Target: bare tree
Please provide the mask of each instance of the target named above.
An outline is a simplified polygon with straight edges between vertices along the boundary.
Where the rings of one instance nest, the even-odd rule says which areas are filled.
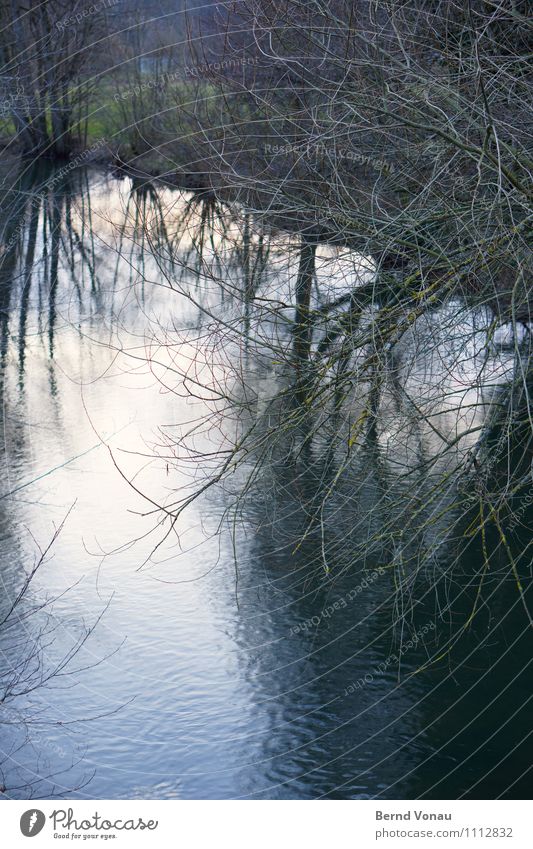
[[[231,211],[241,209],[240,238],[271,241],[298,251],[297,272],[287,294],[273,270],[254,293],[253,346],[258,360],[274,359],[282,376],[267,401],[251,391],[239,357],[227,352],[225,362],[236,364],[226,384],[206,381],[205,392],[216,390],[211,423],[239,418],[241,425],[231,451],[224,447],[217,468],[197,490],[162,506],[162,521],[172,533],[178,513],[207,488],[223,483],[239,466],[247,480],[232,503],[237,515],[247,494],[256,490],[273,458],[294,462],[295,480],[329,441],[326,482],[313,500],[305,533],[323,532],[344,496],[350,505],[343,483],[369,454],[377,458],[384,430],[390,442],[405,440],[406,465],[399,479],[419,481],[412,495],[384,488],[380,503],[393,503],[378,530],[366,528],[350,562],[365,558],[369,549],[392,551],[389,564],[398,588],[398,617],[404,619],[415,609],[417,583],[428,579],[438,595],[438,610],[450,610],[449,594],[465,532],[484,538],[495,529],[506,560],[505,575],[514,583],[530,623],[523,574],[526,560],[514,550],[512,513],[529,488],[533,425],[530,413],[531,363],[531,257],[529,239],[531,216],[531,140],[524,118],[532,94],[528,60],[532,35],[524,4],[467,3],[275,2],[223,3],[202,19],[191,15],[191,48],[197,70],[197,94],[217,103],[216,109],[196,108],[198,151],[213,193]],[[323,298],[315,259],[321,248],[358,254],[362,269],[345,275],[346,287],[339,297]],[[480,419],[477,403],[466,402],[467,390],[485,398],[496,332],[509,324],[515,361]],[[250,349],[250,299],[245,297],[244,318],[220,318],[199,302],[224,350]],[[418,369],[421,349],[429,356],[447,346],[447,360],[436,387],[427,374],[414,392],[410,373]],[[247,288],[248,246],[240,272],[225,265],[232,292]],[[282,334],[269,338],[267,329],[292,309],[291,342]],[[189,290],[161,265],[160,270],[174,290]],[[483,322],[481,350],[475,356],[465,353],[480,344],[476,321]],[[201,267],[205,279],[218,279],[212,262]],[[449,544],[450,561],[440,563]],[[485,573],[476,576],[481,593]]]
[[[53,157],[66,157],[83,136],[84,124],[94,84],[94,76],[98,71],[109,35],[108,23],[112,8],[112,3],[101,3],[96,7],[88,7],[80,0],[46,0],[37,4],[16,0],[11,0],[0,9],[0,63],[3,88],[3,111],[11,115],[19,141],[26,156],[47,155]]]

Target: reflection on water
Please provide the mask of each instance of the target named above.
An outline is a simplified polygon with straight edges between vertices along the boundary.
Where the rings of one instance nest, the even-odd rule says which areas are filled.
[[[170,448],[212,408],[228,354],[212,335],[214,313],[243,320],[253,344],[241,361],[254,399],[244,409],[268,430],[288,415],[286,407],[270,403],[281,376],[261,358],[264,341],[282,340],[293,271],[289,244],[254,235],[248,242],[232,239],[237,224],[212,202],[81,171],[55,183],[46,173],[27,173],[4,195],[0,223],[3,242],[0,287],[4,477],[0,496],[1,570],[5,598],[16,596],[25,574],[68,512],[65,524],[34,581],[29,606],[54,601],[45,614],[23,620],[2,639],[2,671],[8,669],[20,645],[41,635],[45,662],[52,667],[97,623],[65,673],[20,699],[18,711],[31,722],[2,725],[2,781],[11,797],[58,795],[105,798],[393,798],[526,795],[528,783],[528,724],[530,636],[520,600],[492,530],[454,546],[466,529],[454,520],[455,479],[436,496],[433,484],[484,438],[502,386],[512,371],[515,354],[503,350],[486,357],[486,315],[468,314],[470,349],[462,350],[465,334],[449,304],[395,349],[395,368],[381,389],[379,425],[367,429],[364,447],[340,478],[335,416],[280,437],[235,524],[230,506],[242,482],[240,476],[194,501],[159,548],[155,505],[171,503],[209,464],[213,449],[229,438],[223,427],[198,428],[190,455]],[[361,258],[324,251],[320,297],[338,298],[343,284],[369,272]],[[469,616],[489,550],[482,611],[450,652],[453,618]],[[210,363],[213,398],[185,390]],[[425,570],[406,574],[402,563],[422,548],[427,554]],[[277,306],[256,306],[265,283],[277,287]],[[456,558],[438,592],[429,590],[429,580]],[[354,413],[342,427],[350,429],[362,406],[357,393],[344,402]],[[249,294],[243,319],[232,293],[238,284]],[[516,558],[528,557],[529,534],[516,534]],[[173,293],[167,285],[177,256],[184,271]],[[227,250],[238,271],[217,285],[229,262]],[[322,495],[335,480],[335,489],[324,508]],[[456,363],[452,371],[443,364],[443,349]],[[434,391],[445,401],[435,410]],[[212,286],[204,284],[207,263]]]

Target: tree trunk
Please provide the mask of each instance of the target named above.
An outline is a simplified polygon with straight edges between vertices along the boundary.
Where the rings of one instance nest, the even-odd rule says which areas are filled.
[[[306,236],[302,236],[300,251],[300,256],[296,287],[296,306],[294,330],[294,356],[297,370],[309,359],[311,343],[311,328],[310,303],[312,286],[315,270],[316,243],[310,242]]]

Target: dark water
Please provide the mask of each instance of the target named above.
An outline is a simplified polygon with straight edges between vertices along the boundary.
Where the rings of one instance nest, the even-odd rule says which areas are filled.
[[[184,297],[159,284],[158,269],[132,235],[142,195],[131,202],[131,184],[100,174],[81,174],[71,194],[62,185],[35,192],[35,173],[3,197],[2,332],[2,489],[0,495],[0,564],[4,610],[64,518],[65,523],[36,576],[25,609],[37,609],[1,635],[3,681],[28,643],[40,646],[40,663],[52,670],[87,630],[92,631],[65,671],[6,704],[0,717],[2,779],[8,797],[47,796],[94,798],[527,798],[531,791],[531,630],[511,573],[494,534],[458,546],[444,535],[432,568],[459,550],[446,591],[454,600],[447,611],[422,581],[412,617],[399,626],[398,599],[388,553],[371,546],[354,562],[349,553],[363,548],[370,522],[380,522],[379,503],[389,515],[408,497],[384,462],[383,434],[343,485],[324,533],[312,532],[298,545],[307,523],[301,504],[311,502],[328,477],[320,452],[295,470],[273,459],[269,477],[243,507],[237,524],[223,518],[234,486],[210,490],[180,517],[175,535],[153,553],[158,538],[152,507],[192,481],[194,457],[169,457],[167,435],[203,414],[203,401],[189,397],[180,378],[196,348],[177,341],[176,328],[196,327],[200,318]],[[450,650],[451,635],[471,610],[487,547],[491,559],[481,612]],[[523,576],[531,567],[531,524],[527,513],[513,537],[514,555]],[[434,436],[428,431],[394,449],[397,461],[407,466],[422,444],[431,453]],[[224,436],[213,427],[198,436],[195,450],[207,452]],[[169,222],[189,199],[166,191],[164,198]],[[427,352],[408,378],[419,381],[424,370],[437,368]],[[451,428],[464,426],[453,405],[441,418]],[[127,214],[133,225],[117,237],[116,225]],[[493,365],[499,380],[510,365],[502,358]],[[469,391],[456,375],[455,393]],[[474,421],[485,414],[473,404]],[[357,498],[347,498],[358,480]]]

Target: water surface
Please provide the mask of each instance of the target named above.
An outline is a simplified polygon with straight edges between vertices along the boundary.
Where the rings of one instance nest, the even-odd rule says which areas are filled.
[[[346,548],[361,546],[370,527],[401,511],[406,489],[394,472],[434,449],[434,429],[421,427],[398,441],[398,407],[384,403],[381,430],[332,500],[325,541],[315,530],[297,547],[308,518],[305,508],[327,482],[328,466],[318,439],[312,456],[295,475],[286,462],[286,445],[233,524],[225,512],[239,483],[209,490],[180,517],[173,535],[154,551],[162,536],[156,505],[169,502],[203,472],[198,459],[228,438],[223,427],[202,428],[194,439],[196,455],[174,454],[172,437],[203,417],[210,403],[190,396],[181,377],[195,359],[208,364],[212,337],[201,329],[206,318],[180,291],[170,292],[148,246],[138,246],[139,205],[155,201],[134,191],[129,181],[83,171],[72,195],[62,187],[35,193],[32,175],[4,198],[2,296],[2,426],[3,478],[0,499],[0,565],[5,605],[20,589],[25,575],[65,521],[33,582],[28,606],[49,605],[2,635],[2,668],[5,674],[29,640],[41,644],[44,666],[53,668],[88,630],[89,636],[64,672],[18,700],[2,730],[2,776],[9,798],[58,795],[65,798],[418,798],[527,796],[530,759],[531,637],[513,582],[496,568],[492,596],[497,606],[477,619],[451,654],[446,653],[450,625],[427,594],[398,642],[397,597],[390,569],[392,552],[373,546],[346,569]],[[505,353],[492,357],[484,393],[467,386],[473,351],[451,376],[448,408],[441,411],[440,425],[449,434],[484,421],[487,403],[513,363]],[[438,348],[433,327],[430,344],[405,369],[405,382],[427,388],[429,373],[440,387],[442,345],[454,346],[448,333]],[[458,576],[478,573],[484,554],[475,538],[454,564]],[[171,231],[191,198],[164,190],[165,223]],[[249,359],[250,378],[261,398],[278,378]],[[424,543],[435,547],[434,569],[452,547],[434,524]],[[212,287],[202,293],[203,304],[232,313],[231,296]],[[454,615],[468,614],[471,594],[455,603]],[[326,271],[324,280],[338,295],[340,278]],[[527,527],[517,542],[518,558],[531,534]],[[181,249],[195,252],[194,240],[182,235]],[[222,355],[213,370],[216,378],[224,373]],[[464,443],[465,450],[478,439],[476,431]]]

